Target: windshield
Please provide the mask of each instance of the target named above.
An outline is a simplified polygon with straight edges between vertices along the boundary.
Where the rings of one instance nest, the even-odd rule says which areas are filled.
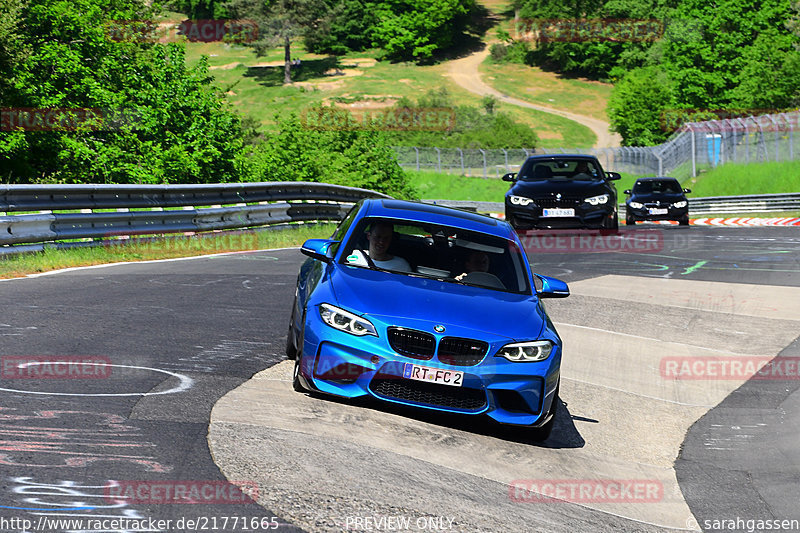
[[[523,181],[533,181],[559,179],[562,180],[589,180],[602,179],[603,175],[601,170],[595,163],[590,160],[582,159],[557,159],[553,160],[530,160],[525,163],[520,171],[519,179]]]
[[[531,294],[525,261],[525,257],[513,241],[455,227],[382,218],[364,218],[354,232],[341,255],[340,263],[349,267],[384,270],[402,275],[426,277],[449,283],[468,285],[506,292],[525,294]]]
[[[635,184],[633,191],[636,194],[676,194],[682,192],[681,188],[677,181],[673,180],[649,180],[645,181],[640,181]]]

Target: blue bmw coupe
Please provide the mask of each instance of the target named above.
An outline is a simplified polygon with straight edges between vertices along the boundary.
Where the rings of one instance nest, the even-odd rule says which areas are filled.
[[[306,240],[300,251],[309,257],[300,268],[287,338],[286,354],[295,359],[293,382],[296,391],[314,391],[347,398],[365,397],[426,409],[473,415],[485,415],[498,422],[532,428],[533,438],[548,438],[558,403],[562,342],[539,299],[569,296],[567,284],[551,277],[533,274],[517,234],[508,223],[475,213],[438,206],[390,199],[368,199],[355,205],[330,238]]]

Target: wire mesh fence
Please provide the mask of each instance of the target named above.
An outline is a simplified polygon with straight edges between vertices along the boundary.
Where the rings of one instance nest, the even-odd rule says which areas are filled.
[[[698,171],[731,162],[742,163],[800,160],[800,130],[800,111],[786,113],[688,123],[683,125],[667,142],[657,146],[578,149],[558,148],[512,149],[484,149],[417,147],[394,147],[398,162],[403,169],[497,178],[508,172],[516,172],[527,157],[534,154],[584,154],[596,156],[606,170],[639,175],[669,175],[682,179],[697,175]]]

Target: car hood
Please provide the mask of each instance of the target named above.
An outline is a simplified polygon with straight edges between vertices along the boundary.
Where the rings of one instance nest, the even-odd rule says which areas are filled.
[[[539,197],[559,193],[563,195],[574,196],[582,196],[589,197],[610,192],[613,188],[604,180],[542,180],[540,181],[519,181],[514,184],[507,194],[511,194],[528,197]]]
[[[521,295],[445,282],[427,278],[385,272],[350,266],[336,265],[330,281],[338,305],[346,309],[364,316],[378,318],[390,325],[396,319],[406,319],[419,324],[426,323],[454,326],[456,330],[470,329],[515,340],[526,340],[538,337],[544,327],[546,316],[534,295]]]
[[[681,193],[676,193],[672,194],[635,194],[627,201],[634,201],[642,203],[646,203],[659,201],[662,203],[672,203],[684,200],[686,200],[685,195]]]

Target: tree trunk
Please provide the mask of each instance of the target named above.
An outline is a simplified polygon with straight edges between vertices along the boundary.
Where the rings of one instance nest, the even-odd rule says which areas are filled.
[[[284,84],[292,84],[291,73],[291,59],[290,42],[290,38],[287,34],[285,37],[284,47],[285,51],[284,80]]]

